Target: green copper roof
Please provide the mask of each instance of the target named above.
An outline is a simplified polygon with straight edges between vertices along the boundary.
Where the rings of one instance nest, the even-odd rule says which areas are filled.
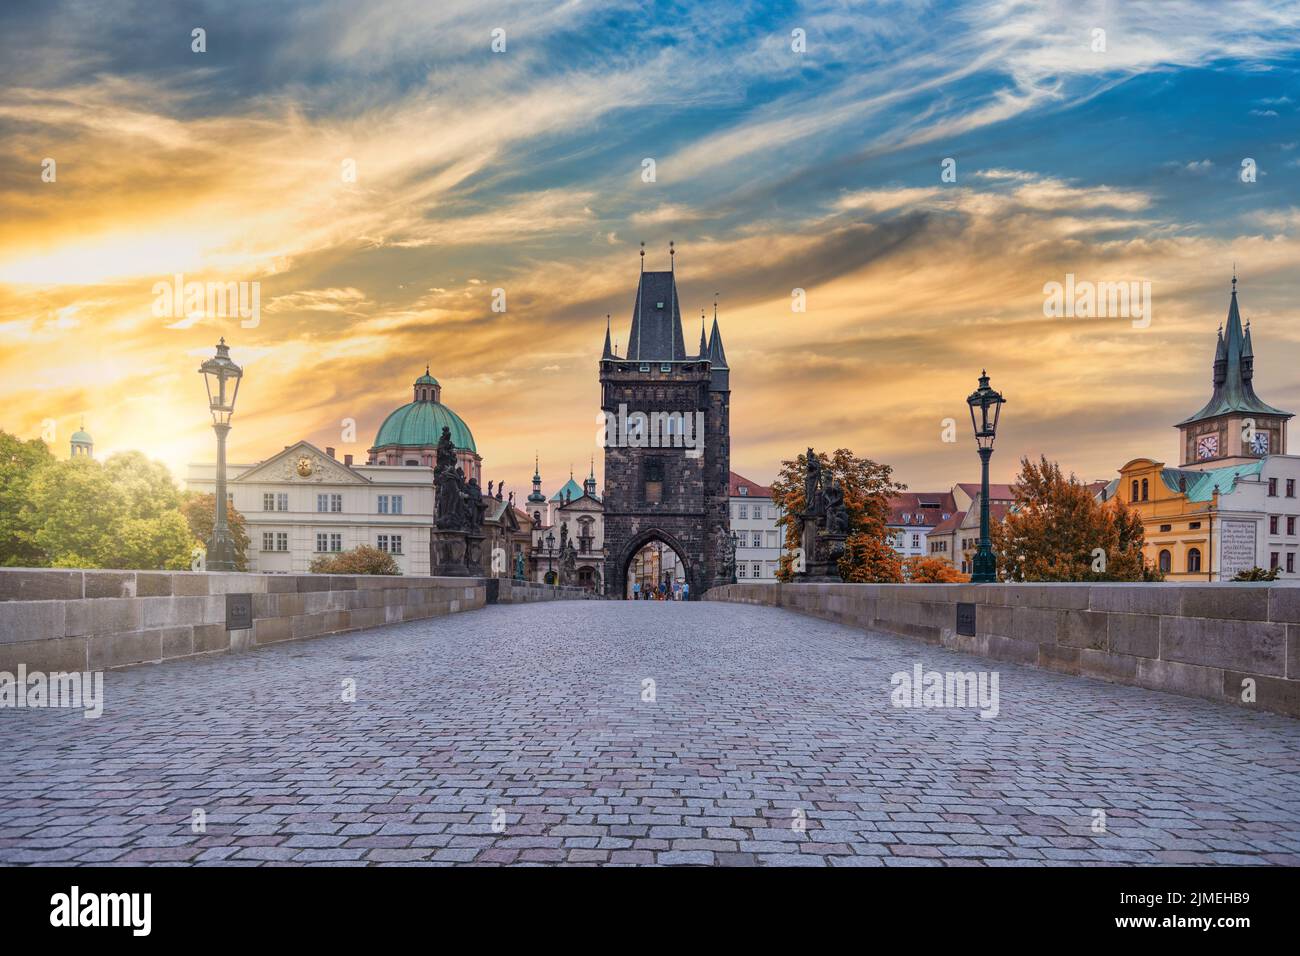
[[[423,374],[413,383],[419,385],[421,384],[434,385],[438,384],[437,380],[429,374],[428,370],[425,371],[427,372]]]
[[[444,425],[450,429],[451,440],[458,450],[466,450],[478,453],[471,431],[461,418],[449,408],[441,404],[426,401],[408,403],[392,412],[383,422],[374,441],[374,447],[378,448],[391,445],[425,447],[437,445]]]
[[[72,435],[70,441],[73,443],[80,443],[93,444],[93,439],[88,433],[82,430],[77,430]]]
[[[583,495],[583,489],[571,477],[561,489],[556,494],[552,496],[551,501],[556,502],[563,501],[566,496],[572,500],[575,500]]]
[[[1234,412],[1285,416],[1289,418],[1293,414],[1270,406],[1257,397],[1253,389],[1253,352],[1248,329],[1244,333],[1237,302],[1236,279],[1234,275],[1232,292],[1225,336],[1221,331],[1216,352],[1215,371],[1212,396],[1205,407],[1177,424],[1182,425]]]
[[[1193,502],[1207,502],[1212,500],[1214,488],[1217,486],[1221,495],[1232,494],[1236,483],[1240,478],[1261,473],[1265,458],[1251,463],[1204,471],[1170,468],[1161,469],[1161,479],[1170,490],[1177,492],[1182,490],[1179,484],[1185,484],[1187,499]]]

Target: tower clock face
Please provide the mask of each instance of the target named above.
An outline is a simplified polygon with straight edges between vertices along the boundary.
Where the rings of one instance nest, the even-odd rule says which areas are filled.
[[[1251,443],[1251,449],[1254,454],[1261,456],[1269,454],[1269,433],[1258,430],[1255,434]]]
[[[1207,435],[1199,438],[1196,445],[1197,457],[1201,460],[1211,459],[1218,456],[1219,452],[1218,435]]]

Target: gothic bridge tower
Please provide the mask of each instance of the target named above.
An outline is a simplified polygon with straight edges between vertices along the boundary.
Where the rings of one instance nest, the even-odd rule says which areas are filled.
[[[604,491],[605,594],[624,597],[630,564],[642,549],[659,542],[674,552],[694,597],[724,580],[724,565],[729,534],[729,373],[715,308],[711,337],[705,338],[702,313],[699,349],[689,354],[686,348],[674,271],[646,272],[642,247],[640,274],[624,356],[611,347],[609,320],[599,370],[602,410],[605,414]]]

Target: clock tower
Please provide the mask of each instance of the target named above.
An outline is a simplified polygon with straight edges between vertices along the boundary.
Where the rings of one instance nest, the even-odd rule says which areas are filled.
[[[1237,301],[1237,279],[1234,274],[1226,328],[1219,328],[1212,380],[1213,391],[1209,402],[1198,412],[1178,423],[1181,439],[1181,468],[1198,471],[1244,464],[1270,455],[1286,453],[1286,424],[1293,414],[1270,406],[1257,397],[1253,388],[1253,350],[1249,322],[1243,328]]]

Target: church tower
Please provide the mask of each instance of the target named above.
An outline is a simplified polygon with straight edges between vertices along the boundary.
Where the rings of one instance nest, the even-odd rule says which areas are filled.
[[[630,565],[641,548],[658,541],[675,552],[695,596],[724,580],[724,565],[729,537],[729,374],[715,309],[712,337],[706,343],[702,332],[699,352],[687,352],[674,270],[646,272],[642,247],[642,263],[624,356],[613,353],[608,324],[599,369],[605,426],[604,495],[605,594],[622,598]],[[670,243],[670,262],[675,263],[675,250]]]
[[[1243,328],[1238,306],[1237,279],[1234,274],[1226,328],[1220,326],[1212,370],[1212,396],[1203,408],[1178,424],[1181,440],[1181,467],[1199,471],[1248,463],[1271,454],[1286,454],[1286,422],[1294,415],[1268,405],[1257,397],[1253,388],[1253,348],[1249,321]]]

